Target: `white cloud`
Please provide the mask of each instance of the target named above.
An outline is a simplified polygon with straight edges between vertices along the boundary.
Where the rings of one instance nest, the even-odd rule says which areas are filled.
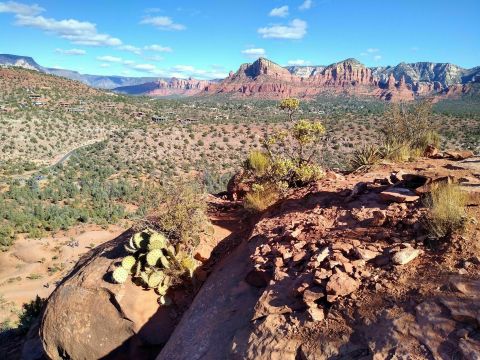
[[[172,48],[163,46],[156,44],[151,44],[153,45],[145,46],[144,49],[148,51],[161,52],[171,52],[173,51]]]
[[[156,62],[164,60],[165,59],[161,56],[155,55],[151,55],[153,56],[144,56],[144,59],[150,61],[154,61]]]
[[[120,50],[121,50],[133,53],[137,55],[140,55],[141,53],[141,49],[135,46],[131,45],[122,45],[117,48]]]
[[[288,65],[297,66],[305,66],[309,64],[310,64],[310,62],[302,59],[298,59],[294,60],[290,60],[288,61]]]
[[[373,59],[375,60],[373,61],[378,61],[382,59],[382,56],[380,55],[375,55]]]
[[[299,19],[295,19],[287,25],[275,25],[258,29],[258,33],[264,38],[289,39],[300,39],[304,37],[306,33],[307,27],[307,23],[304,21]]]
[[[313,1],[311,0],[305,0],[299,7],[300,10],[307,10],[311,8],[313,4]]]
[[[164,16],[152,17],[148,16],[143,19],[140,23],[141,24],[147,24],[152,25],[162,30],[185,30],[186,28],[184,25],[176,23],[169,17],[168,16]]]
[[[12,1],[6,2],[0,2],[0,13],[12,13],[16,15],[33,16],[37,15],[46,10],[36,4],[29,5],[27,4],[19,3]]]
[[[270,11],[269,16],[276,17],[285,17],[289,15],[289,8],[287,5],[276,8],[275,8]]]
[[[86,53],[86,51],[81,49],[66,49],[68,50],[58,48],[54,50],[56,51],[54,52],[66,55],[85,55]]]
[[[107,68],[111,66],[111,65],[107,63],[104,63],[100,64],[100,67],[105,68]]]
[[[369,53],[378,53],[380,50],[377,48],[368,48],[366,51]]]
[[[249,58],[265,57],[266,53],[265,49],[261,48],[250,48],[248,49],[243,50],[240,52]]]
[[[156,66],[151,64],[132,64],[131,67],[132,69],[144,71],[148,72],[152,72],[156,70],[157,70]]]
[[[97,60],[105,62],[116,63],[120,63],[124,62],[122,58],[108,55],[104,56],[97,57]]]
[[[102,34],[97,32],[96,25],[92,23],[70,19],[58,20],[51,18],[46,18],[42,16],[34,16],[16,15],[16,25],[36,28],[40,29],[48,33],[53,34],[77,44],[93,46],[118,46],[122,44],[122,41],[107,34]]]

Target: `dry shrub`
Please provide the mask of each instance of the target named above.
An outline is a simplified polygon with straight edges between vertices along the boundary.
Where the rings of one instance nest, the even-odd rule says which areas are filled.
[[[201,186],[194,183],[181,182],[173,185],[167,185],[160,190],[159,198],[160,202],[154,210],[148,220],[144,220],[137,228],[151,227],[166,234],[167,236],[174,245],[179,245],[182,250],[190,253],[198,244],[202,235],[211,232],[211,224],[207,215],[207,205],[204,192]]]
[[[425,221],[425,226],[431,237],[437,239],[445,239],[451,236],[454,232],[463,230],[466,221],[466,206],[468,198],[468,194],[457,184],[441,183],[434,188],[426,199],[425,204],[429,211]]]
[[[264,185],[254,184],[252,188],[252,191],[247,194],[244,200],[244,207],[249,210],[253,212],[261,212],[263,211],[278,201],[281,195],[275,186],[267,184]]]

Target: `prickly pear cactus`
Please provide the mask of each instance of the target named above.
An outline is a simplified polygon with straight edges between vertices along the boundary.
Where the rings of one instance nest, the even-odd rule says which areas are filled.
[[[126,251],[131,254],[123,259],[120,266],[114,270],[113,275],[114,281],[121,284],[127,281],[129,275],[131,275],[134,282],[141,283],[145,288],[154,289],[160,295],[159,302],[162,305],[167,306],[171,304],[171,300],[167,295],[169,288],[175,284],[174,278],[181,276],[187,276],[192,277],[193,273],[197,266],[197,262],[189,255],[181,251],[177,251],[164,234],[148,228],[133,235],[125,246]]]

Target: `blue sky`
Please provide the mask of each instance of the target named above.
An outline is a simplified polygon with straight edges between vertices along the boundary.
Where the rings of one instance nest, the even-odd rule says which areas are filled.
[[[206,78],[224,77],[230,70],[236,70],[242,62],[250,62],[259,56],[264,56],[282,65],[295,64],[329,64],[353,56],[368,66],[394,65],[400,62],[432,61],[437,62],[450,62],[466,67],[480,66],[480,28],[479,24],[480,0],[297,0],[293,1],[267,0],[187,0],[128,0],[65,1],[39,0],[34,2],[23,1],[0,1],[0,53],[32,56],[41,66],[70,68],[84,73],[137,76],[172,76]]]

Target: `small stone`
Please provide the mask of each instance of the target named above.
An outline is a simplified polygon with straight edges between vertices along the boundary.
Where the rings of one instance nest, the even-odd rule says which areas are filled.
[[[374,212],[373,210],[371,224],[373,226],[383,226],[387,218],[386,213],[385,211],[379,210],[375,210]]]
[[[350,262],[346,262],[342,264],[342,265],[344,269],[347,274],[353,274],[353,266]]]
[[[306,289],[303,293],[303,299],[306,304],[309,305],[313,303],[319,299],[325,296],[324,291],[321,287],[317,286],[316,286]]]
[[[300,252],[294,255],[293,260],[295,262],[299,262],[303,260],[306,256],[306,251],[300,251]]]
[[[468,272],[466,269],[462,268],[458,270],[458,274],[462,275],[466,275]]]
[[[405,248],[395,253],[392,258],[392,262],[397,265],[404,265],[410,262],[420,255],[421,251],[421,250],[416,249],[412,248]]]
[[[367,261],[372,259],[379,255],[379,253],[375,251],[367,250],[368,249],[355,248],[354,251],[355,254],[359,259]]]
[[[330,253],[330,251],[328,247],[326,247],[322,249],[317,256],[316,261],[320,263],[328,257]]]
[[[310,307],[307,311],[313,321],[322,321],[325,319],[325,315],[323,310],[322,308],[314,307]]]
[[[283,267],[284,263],[283,259],[280,257],[276,257],[274,261],[275,267],[280,268],[278,267]]]
[[[330,302],[334,301],[338,296],[344,296],[349,294],[357,290],[359,286],[359,282],[354,279],[345,273],[341,273],[335,274],[331,276],[327,284],[326,289],[328,295],[326,299],[330,298]]]

